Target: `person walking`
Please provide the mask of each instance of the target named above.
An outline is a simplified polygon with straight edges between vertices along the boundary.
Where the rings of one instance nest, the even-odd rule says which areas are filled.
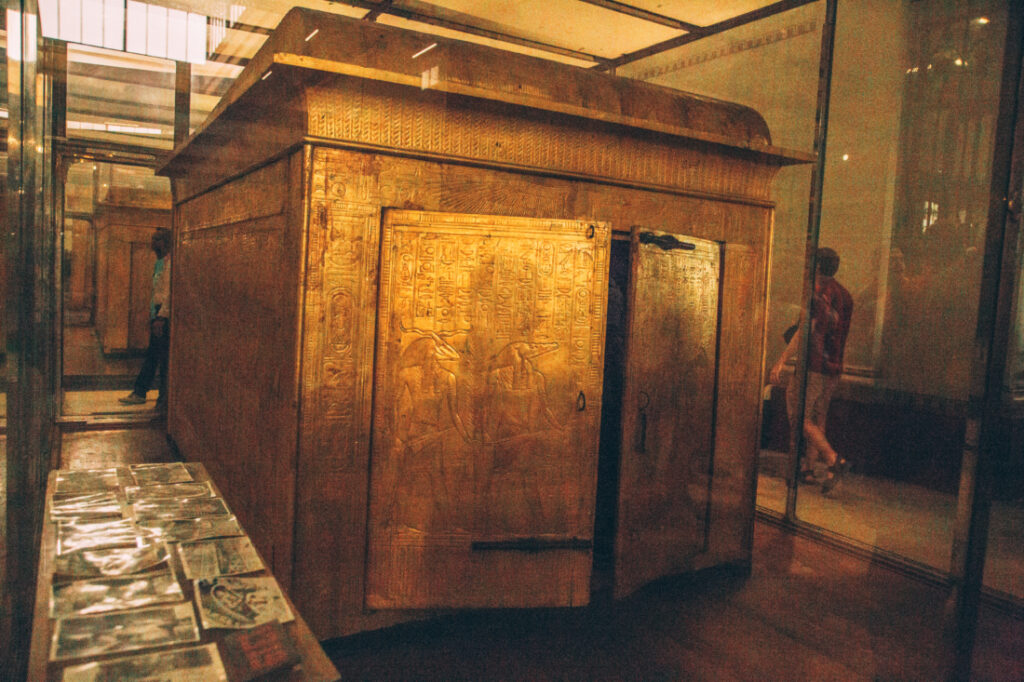
[[[826,423],[830,401],[842,375],[844,350],[852,318],[853,302],[850,293],[834,277],[839,268],[840,258],[832,248],[820,247],[816,254],[815,289],[811,305],[811,322],[803,429],[806,442],[806,452],[799,476],[802,483],[817,483],[813,465],[821,458],[827,467],[825,477],[821,482],[821,491],[826,494],[832,491],[848,467],[848,462],[836,452],[826,437]],[[782,386],[782,372],[787,361],[795,355],[800,344],[801,328],[800,324],[778,360],[770,371],[769,378],[772,384]],[[796,434],[796,407],[799,388],[791,380],[786,390],[787,407],[792,435]]]
[[[166,390],[169,349],[170,323],[170,308],[171,232],[166,229],[159,229],[154,234],[151,241],[151,247],[157,257],[153,272],[153,288],[150,306],[150,337],[143,363],[135,382],[133,390],[129,395],[119,399],[122,404],[135,405],[146,403],[147,395],[156,377],[158,393],[156,408],[161,410],[166,408]]]

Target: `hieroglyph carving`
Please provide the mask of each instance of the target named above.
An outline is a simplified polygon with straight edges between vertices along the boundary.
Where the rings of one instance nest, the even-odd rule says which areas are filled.
[[[369,201],[369,192],[334,163],[329,151],[320,149],[314,151],[307,250],[307,273],[305,358],[322,360],[304,362],[303,433],[306,440],[317,434],[320,442],[307,445],[321,452],[320,464],[329,470],[350,471],[364,465],[358,454],[367,444],[369,417],[369,382],[371,378],[373,323],[380,210],[377,205]]]
[[[589,536],[593,501],[593,464],[600,399],[609,231],[602,224],[406,211],[386,211],[382,253],[371,514],[375,542],[407,532],[461,536],[465,541],[528,533]]]

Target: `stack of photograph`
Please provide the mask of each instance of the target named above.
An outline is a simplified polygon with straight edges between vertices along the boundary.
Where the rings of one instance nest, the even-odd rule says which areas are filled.
[[[190,468],[181,463],[131,465],[123,468],[56,471],[48,513],[55,530],[54,567],[48,613],[54,624],[49,659],[64,666],[63,680],[70,682],[122,679],[148,679],[158,673],[161,680],[230,680],[216,643],[226,632],[295,619],[285,598],[223,499],[216,494],[209,481],[195,479]]]

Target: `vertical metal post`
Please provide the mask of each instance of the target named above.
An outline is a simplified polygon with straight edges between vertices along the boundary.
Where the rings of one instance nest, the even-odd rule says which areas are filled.
[[[802,426],[805,412],[805,396],[807,381],[807,365],[811,324],[810,307],[814,291],[814,275],[817,265],[815,255],[819,239],[828,129],[837,9],[837,0],[826,0],[826,14],[822,31],[815,127],[814,150],[817,155],[811,183],[806,241],[802,309],[804,313],[801,320],[800,330],[801,338],[797,355],[796,372],[790,380],[790,388],[799,390],[795,406],[796,421],[792,426],[792,450],[787,482],[787,493],[785,515],[790,520],[796,519],[797,483],[799,466],[806,449],[806,444]]]
[[[7,220],[0,243],[7,281],[3,326],[7,353],[5,372],[8,383],[8,425],[6,449],[6,592],[9,608],[2,669],[3,679],[23,679],[27,663],[28,636],[31,631],[35,573],[53,421],[53,402],[50,383],[53,375],[53,234],[42,218],[44,169],[42,112],[37,95],[39,28],[37,0],[4,0],[7,37],[8,174],[5,192]]]
[[[176,61],[174,131],[174,148],[178,148],[189,136],[190,120],[191,63]]]
[[[1020,202],[1024,185],[1024,118],[1020,111],[1024,96],[1022,65],[1024,37],[1024,7],[1019,3],[1009,3],[999,108],[996,128],[984,260],[975,339],[975,360],[972,370],[972,387],[968,405],[967,431],[963,466],[974,470],[973,480],[965,478],[960,495],[968,494],[970,511],[966,530],[957,529],[964,545],[954,551],[953,630],[955,634],[953,679],[971,680],[972,659],[977,630],[988,535],[994,458],[1003,444],[998,441],[998,424],[1002,411],[1002,390],[1012,324],[1013,297],[1018,274],[1021,228]]]

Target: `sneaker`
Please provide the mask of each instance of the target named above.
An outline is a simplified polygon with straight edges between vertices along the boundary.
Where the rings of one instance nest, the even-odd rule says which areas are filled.
[[[146,402],[146,398],[137,394],[133,391],[129,395],[119,399],[120,403],[128,405],[137,405],[142,404]]]

